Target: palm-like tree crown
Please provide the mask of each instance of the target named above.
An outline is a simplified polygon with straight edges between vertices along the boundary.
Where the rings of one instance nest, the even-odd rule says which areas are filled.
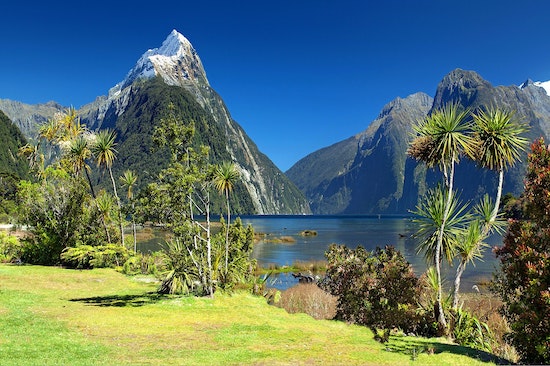
[[[227,193],[232,191],[235,183],[239,176],[239,172],[234,164],[230,162],[224,162],[217,167],[214,180],[214,184],[216,188],[220,193],[223,192]]]
[[[137,176],[134,172],[130,170],[126,170],[123,174],[119,179],[123,186],[126,186],[128,190],[127,193],[127,198],[130,199],[133,197],[133,188],[135,185],[137,181]]]
[[[458,104],[449,104],[435,111],[422,121],[412,127],[417,134],[408,151],[409,155],[424,162],[430,167],[434,167],[438,165],[448,166],[453,162],[458,162],[461,153],[469,151],[470,147],[470,137],[466,134],[470,128],[470,124],[467,120],[469,114],[468,110],[460,111]]]
[[[97,165],[100,166],[104,165],[106,168],[111,168],[114,161],[116,157],[117,151],[115,148],[116,144],[116,133],[111,130],[107,129],[101,131],[97,134],[95,143],[92,148],[92,152],[93,152],[97,160]]]
[[[480,166],[497,171],[504,170],[509,167],[519,160],[520,153],[524,150],[527,145],[527,139],[519,136],[527,130],[527,125],[521,123],[515,117],[515,113],[490,106],[487,110],[481,110],[473,114],[474,122],[473,126],[474,134],[474,142],[472,152],[472,157]]]
[[[72,140],[68,148],[67,157],[75,174],[79,174],[83,170],[89,171],[90,167],[88,166],[86,161],[91,157],[91,151],[87,140],[82,136],[80,136],[73,140]]]

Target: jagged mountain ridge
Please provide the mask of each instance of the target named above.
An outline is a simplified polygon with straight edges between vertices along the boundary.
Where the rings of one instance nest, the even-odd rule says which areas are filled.
[[[398,98],[386,105],[382,110],[377,119],[372,122],[366,130],[341,142],[315,152],[302,159],[286,172],[290,179],[306,194],[313,212],[319,214],[347,214],[381,212],[399,209],[403,195],[407,139],[412,131],[410,127],[414,121],[425,116],[431,107],[433,99],[425,93],[417,93],[403,99]],[[362,207],[373,207],[373,210],[363,210]]]
[[[117,149],[121,151],[136,151],[135,144],[140,139],[150,139],[151,125],[156,124],[166,111],[169,100],[162,99],[162,95],[172,97],[182,101],[175,112],[187,115],[193,114],[197,117],[196,123],[208,122],[211,127],[205,126],[203,135],[197,136],[197,140],[216,148],[212,155],[216,157],[234,161],[241,173],[243,188],[239,193],[242,197],[238,198],[244,210],[236,213],[261,214],[306,214],[311,212],[304,196],[295,186],[257,147],[244,131],[232,118],[222,99],[210,86],[198,54],[189,41],[174,29],[160,47],[146,51],[123,80],[111,88],[107,96],[101,96],[78,110],[82,122],[90,129],[114,128],[119,136]],[[158,171],[167,161],[165,156],[152,154],[149,161],[157,166],[145,173],[145,179],[152,179],[152,171]],[[137,159],[121,158],[114,161],[113,170],[133,169],[131,161],[139,166]],[[149,136],[136,136],[128,133],[128,124],[135,123],[126,115],[130,109],[135,121],[139,115],[138,127],[132,130],[139,134],[149,133]],[[35,130],[27,129],[28,133],[36,136],[37,126],[54,115],[37,112],[40,118],[36,118]],[[146,119],[142,114],[143,110],[139,104],[150,99],[157,100],[153,108],[149,103]],[[16,122],[22,118],[16,109],[9,117]],[[150,146],[143,145],[141,153],[151,155]],[[154,93],[149,95],[152,89],[146,85],[151,83],[156,85]],[[224,144],[214,143],[210,139],[223,140]],[[197,111],[196,103],[203,112]],[[162,80],[163,86],[158,84],[158,80]],[[0,111],[4,107],[0,103]],[[217,132],[211,136],[212,130]]]
[[[313,212],[319,214],[406,214],[415,207],[420,196],[438,180],[438,172],[426,168],[406,156],[406,147],[411,138],[412,124],[418,119],[449,102],[459,102],[462,107],[472,109],[493,104],[516,111],[518,117],[529,123],[530,127],[527,137],[532,140],[541,136],[548,138],[550,130],[550,99],[542,83],[525,82],[520,86],[499,86],[495,87],[475,72],[456,69],[445,76],[438,86],[432,102],[424,96],[424,103],[413,103],[417,94],[389,103],[367,130],[360,134],[315,152],[303,158],[293,166],[286,173],[306,195]],[[496,175],[489,171],[478,169],[473,163],[463,160],[457,169],[456,184],[464,197],[475,199],[486,192],[492,195],[496,186]],[[518,194],[523,190],[524,162],[507,172],[503,191]],[[326,165],[336,168],[327,172]],[[363,145],[359,136],[363,136]]]

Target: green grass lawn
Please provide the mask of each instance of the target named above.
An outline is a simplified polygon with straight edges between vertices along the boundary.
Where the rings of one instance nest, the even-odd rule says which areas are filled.
[[[385,345],[376,342],[368,329],[335,321],[318,321],[304,314],[287,314],[284,310],[268,305],[264,299],[244,293],[217,294],[215,299],[159,296],[154,293],[156,286],[141,279],[128,277],[109,269],[85,271],[68,270],[51,267],[0,265],[0,365],[193,365],[234,365],[238,364],[267,365],[464,365],[490,364],[487,355],[471,349],[450,344],[443,339],[429,339],[395,336]]]

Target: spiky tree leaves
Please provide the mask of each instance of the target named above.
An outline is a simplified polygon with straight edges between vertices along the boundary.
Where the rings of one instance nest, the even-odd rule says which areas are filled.
[[[124,232],[122,215],[121,210],[121,203],[117,192],[116,183],[112,171],[112,164],[116,158],[117,150],[115,149],[116,143],[116,132],[107,129],[105,130],[101,130],[96,136],[96,140],[91,149],[96,159],[97,165],[99,167],[103,167],[107,169],[112,183],[114,195],[117,202],[118,208],[119,230],[120,228],[121,245],[124,245]]]
[[[448,200],[447,196],[449,193],[440,184],[435,188],[429,190],[425,198],[417,207],[416,211],[412,212],[417,216],[413,221],[418,224],[418,229],[415,236],[420,239],[420,244],[417,249],[418,254],[423,252],[428,264],[436,266],[444,257],[449,264],[453,261],[456,254],[456,250],[462,231],[469,223],[470,216],[467,212],[467,204],[461,204],[454,192],[451,193],[450,206],[447,215],[445,212]],[[441,238],[441,256],[437,257],[437,249],[441,228],[443,226],[443,234]]]
[[[442,108],[434,111],[423,120],[414,125],[413,129],[416,134],[415,138],[411,143],[408,152],[412,157],[423,162],[430,168],[439,167],[444,174],[447,180],[447,186],[451,183],[448,179],[452,178],[449,175],[453,165],[459,162],[461,156],[465,152],[469,152],[471,139],[467,132],[470,130],[469,115],[469,110],[460,110],[458,104],[448,104]]]
[[[439,258],[442,251],[449,253],[447,248],[441,248],[448,229],[446,221],[451,219],[455,164],[459,162],[460,157],[465,155],[474,160],[481,167],[497,171],[499,176],[495,205],[489,205],[486,197],[481,204],[481,211],[477,211],[477,216],[464,231],[459,242],[461,246],[455,248],[461,259],[455,280],[455,294],[452,305],[457,310],[458,302],[458,290],[462,273],[466,264],[476,257],[483,245],[483,241],[498,224],[498,211],[502,188],[504,170],[513,165],[518,160],[527,140],[519,135],[526,131],[526,127],[514,118],[514,113],[493,106],[471,113],[474,122],[470,122],[470,114],[468,110],[460,110],[458,104],[449,104],[433,113],[413,127],[416,135],[409,147],[408,154],[432,168],[437,167],[442,171],[447,189],[447,202],[441,212],[429,211],[427,204],[422,208],[424,216],[437,214],[441,219],[437,241],[435,247],[435,257]],[[428,241],[421,245],[422,250],[433,250],[432,242]],[[445,325],[444,315],[440,309],[439,323]],[[437,306],[441,306],[441,285],[438,290],[438,299]],[[435,265],[438,276],[440,279],[440,269],[436,260]],[[433,197],[428,197],[427,200],[433,205]]]
[[[135,208],[133,198],[133,189],[137,182],[137,176],[134,172],[130,170],[126,170],[123,174],[119,179],[123,187],[127,187],[127,198],[131,207],[132,211],[131,212],[133,235],[134,252],[137,252],[137,239],[135,219],[135,214],[134,210]]]
[[[226,241],[225,246],[226,249],[225,254],[225,267],[226,273],[228,269],[229,243],[230,210],[229,194],[233,189],[236,182],[239,177],[239,172],[235,164],[230,162],[224,162],[216,167],[214,178],[214,185],[217,190],[221,193],[225,194],[227,209]]]
[[[519,159],[521,154],[525,149],[527,145],[527,139],[521,136],[527,129],[527,125],[521,122],[516,118],[514,112],[501,109],[491,106],[485,110],[481,109],[472,115],[474,116],[472,148],[470,150],[470,155],[475,162],[481,167],[496,171],[499,176],[499,180],[495,202],[495,206],[492,212],[491,221],[495,221],[498,213],[502,190],[504,171],[515,164]]]
[[[436,306],[438,310],[438,321],[444,331],[448,328],[442,305],[442,293],[440,260],[442,253],[443,240],[445,235],[446,223],[449,218],[452,203],[455,165],[460,159],[461,155],[469,152],[471,139],[468,133],[471,124],[468,120],[469,112],[465,110],[460,110],[458,104],[449,104],[433,112],[425,119],[412,127],[417,135],[411,144],[412,148],[407,152],[415,158],[422,161],[429,167],[439,167],[443,173],[447,190],[446,200],[441,213],[441,219],[435,247],[435,265],[439,281],[437,301]],[[421,146],[424,142],[426,147]]]

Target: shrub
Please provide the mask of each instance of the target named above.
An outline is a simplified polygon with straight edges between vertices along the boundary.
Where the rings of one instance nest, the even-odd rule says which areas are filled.
[[[125,263],[132,254],[127,248],[116,244],[109,244],[107,245],[96,246],[84,245],[77,245],[76,247],[66,248],[61,254],[61,260],[63,265],[71,268],[86,269],[93,268],[118,267]]]
[[[401,253],[389,245],[384,249],[376,248],[374,252],[369,252],[359,245],[354,251],[344,246],[332,245],[326,253],[328,264],[326,277],[320,286],[338,298],[336,317],[341,320],[368,326],[373,330],[376,338],[382,341],[387,341],[391,329],[398,328],[406,332],[413,332],[417,330],[419,321],[416,313],[419,288],[418,278],[414,274],[412,268]],[[378,335],[378,330],[383,330],[382,335]]]
[[[135,275],[139,274],[161,276],[161,273],[167,271],[166,256],[163,252],[154,252],[150,254],[137,253],[128,258],[122,267],[122,273],[129,275]]]
[[[336,314],[336,310],[337,298],[328,293],[320,288],[315,284],[299,284],[282,292],[280,299],[276,305],[279,307],[283,308],[290,313],[305,313],[316,319],[333,319]]]
[[[18,238],[12,235],[10,235],[0,230],[0,262],[12,262],[20,260],[22,248]]]
[[[504,303],[502,311],[510,325],[511,332],[507,338],[516,349],[522,362],[549,364],[550,360],[550,230],[550,168],[550,152],[542,138],[532,144],[528,160],[528,166],[523,197],[525,203],[523,215],[524,220],[511,220],[501,248],[496,248],[495,252],[501,263],[499,272],[496,276],[493,290],[500,295]]]

